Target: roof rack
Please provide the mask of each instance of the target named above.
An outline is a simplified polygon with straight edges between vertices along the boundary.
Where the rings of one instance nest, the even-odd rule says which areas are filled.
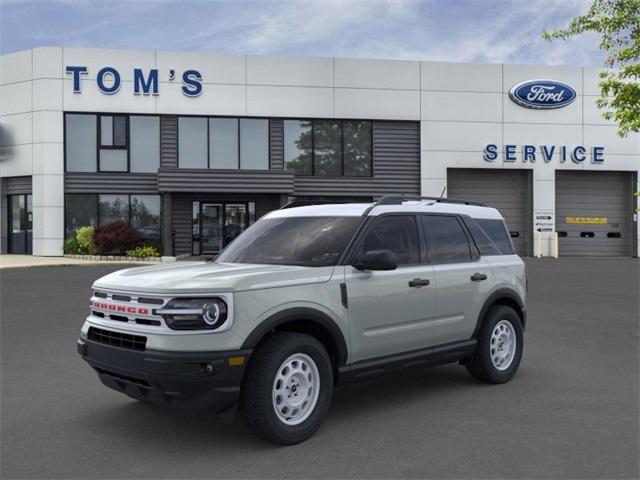
[[[467,205],[478,206],[486,206],[486,203],[471,201],[438,197],[430,197],[414,195],[384,195],[371,206],[363,212],[363,216],[367,216],[372,209],[378,206],[385,205],[400,205],[405,202],[410,201],[417,201],[426,200],[431,201],[434,203],[443,203]]]
[[[409,195],[385,195],[376,202],[374,206],[385,205],[398,205],[408,201],[414,201],[427,200],[439,203],[446,203],[479,206],[486,206],[486,204],[480,202],[439,197],[432,197]]]
[[[317,200],[311,199],[304,199],[302,200],[296,199],[290,201],[284,205],[279,208],[282,209],[287,209],[297,207],[305,206],[342,204],[347,202],[336,199],[338,200],[324,199]],[[372,202],[348,202],[351,203],[363,203],[368,204]]]

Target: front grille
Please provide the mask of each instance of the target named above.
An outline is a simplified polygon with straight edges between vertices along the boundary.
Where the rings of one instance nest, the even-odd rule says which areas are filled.
[[[165,301],[159,298],[154,298],[138,297],[137,301],[141,304],[163,305]]]
[[[88,333],[88,339],[100,343],[113,346],[135,350],[145,350],[147,337],[121,333],[92,327],[90,327]]]
[[[112,297],[113,300],[118,301],[127,302],[131,302],[131,297],[127,295],[123,295],[113,294]]]

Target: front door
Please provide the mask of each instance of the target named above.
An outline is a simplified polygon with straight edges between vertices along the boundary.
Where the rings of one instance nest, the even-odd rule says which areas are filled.
[[[416,215],[389,215],[377,218],[365,234],[363,240],[357,250],[356,257],[369,250],[388,249],[398,256],[398,268],[390,271],[360,271],[350,266],[345,266],[345,282],[347,287],[351,351],[350,360],[354,362],[428,347],[432,342],[433,330],[432,321],[435,314],[435,296],[433,267],[423,264]]]
[[[201,246],[203,255],[217,255],[223,246],[223,213],[221,204],[203,203],[201,215]]]
[[[8,252],[14,254],[32,254],[32,194],[21,194],[19,195],[8,195],[8,211],[9,209],[8,221],[9,225]]]

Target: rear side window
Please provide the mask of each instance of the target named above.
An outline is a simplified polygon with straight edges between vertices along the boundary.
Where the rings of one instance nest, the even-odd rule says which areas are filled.
[[[475,220],[469,217],[465,217],[464,222],[467,226],[472,237],[481,255],[501,255],[502,253],[485,231],[479,226]]]
[[[472,258],[471,251],[467,236],[464,231],[462,226],[457,218],[453,216],[421,216],[425,233],[429,260],[433,264],[469,262]]]
[[[495,219],[475,219],[478,224],[495,244],[502,254],[509,255],[514,253],[514,248],[506,226],[503,220]]]
[[[368,232],[364,238],[361,250],[362,253],[372,250],[386,249],[392,251],[398,258],[398,265],[407,265],[418,264],[420,261],[420,246],[415,216],[411,215],[393,215],[379,218]]]

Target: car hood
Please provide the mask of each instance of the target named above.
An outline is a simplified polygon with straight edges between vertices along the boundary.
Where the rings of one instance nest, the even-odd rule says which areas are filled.
[[[203,262],[178,262],[170,264],[132,268],[116,271],[97,280],[94,284],[94,288],[132,292],[163,293],[187,293],[191,294],[202,293],[230,292],[325,282],[331,278],[334,267],[320,267],[316,268],[297,266],[221,263]]]

